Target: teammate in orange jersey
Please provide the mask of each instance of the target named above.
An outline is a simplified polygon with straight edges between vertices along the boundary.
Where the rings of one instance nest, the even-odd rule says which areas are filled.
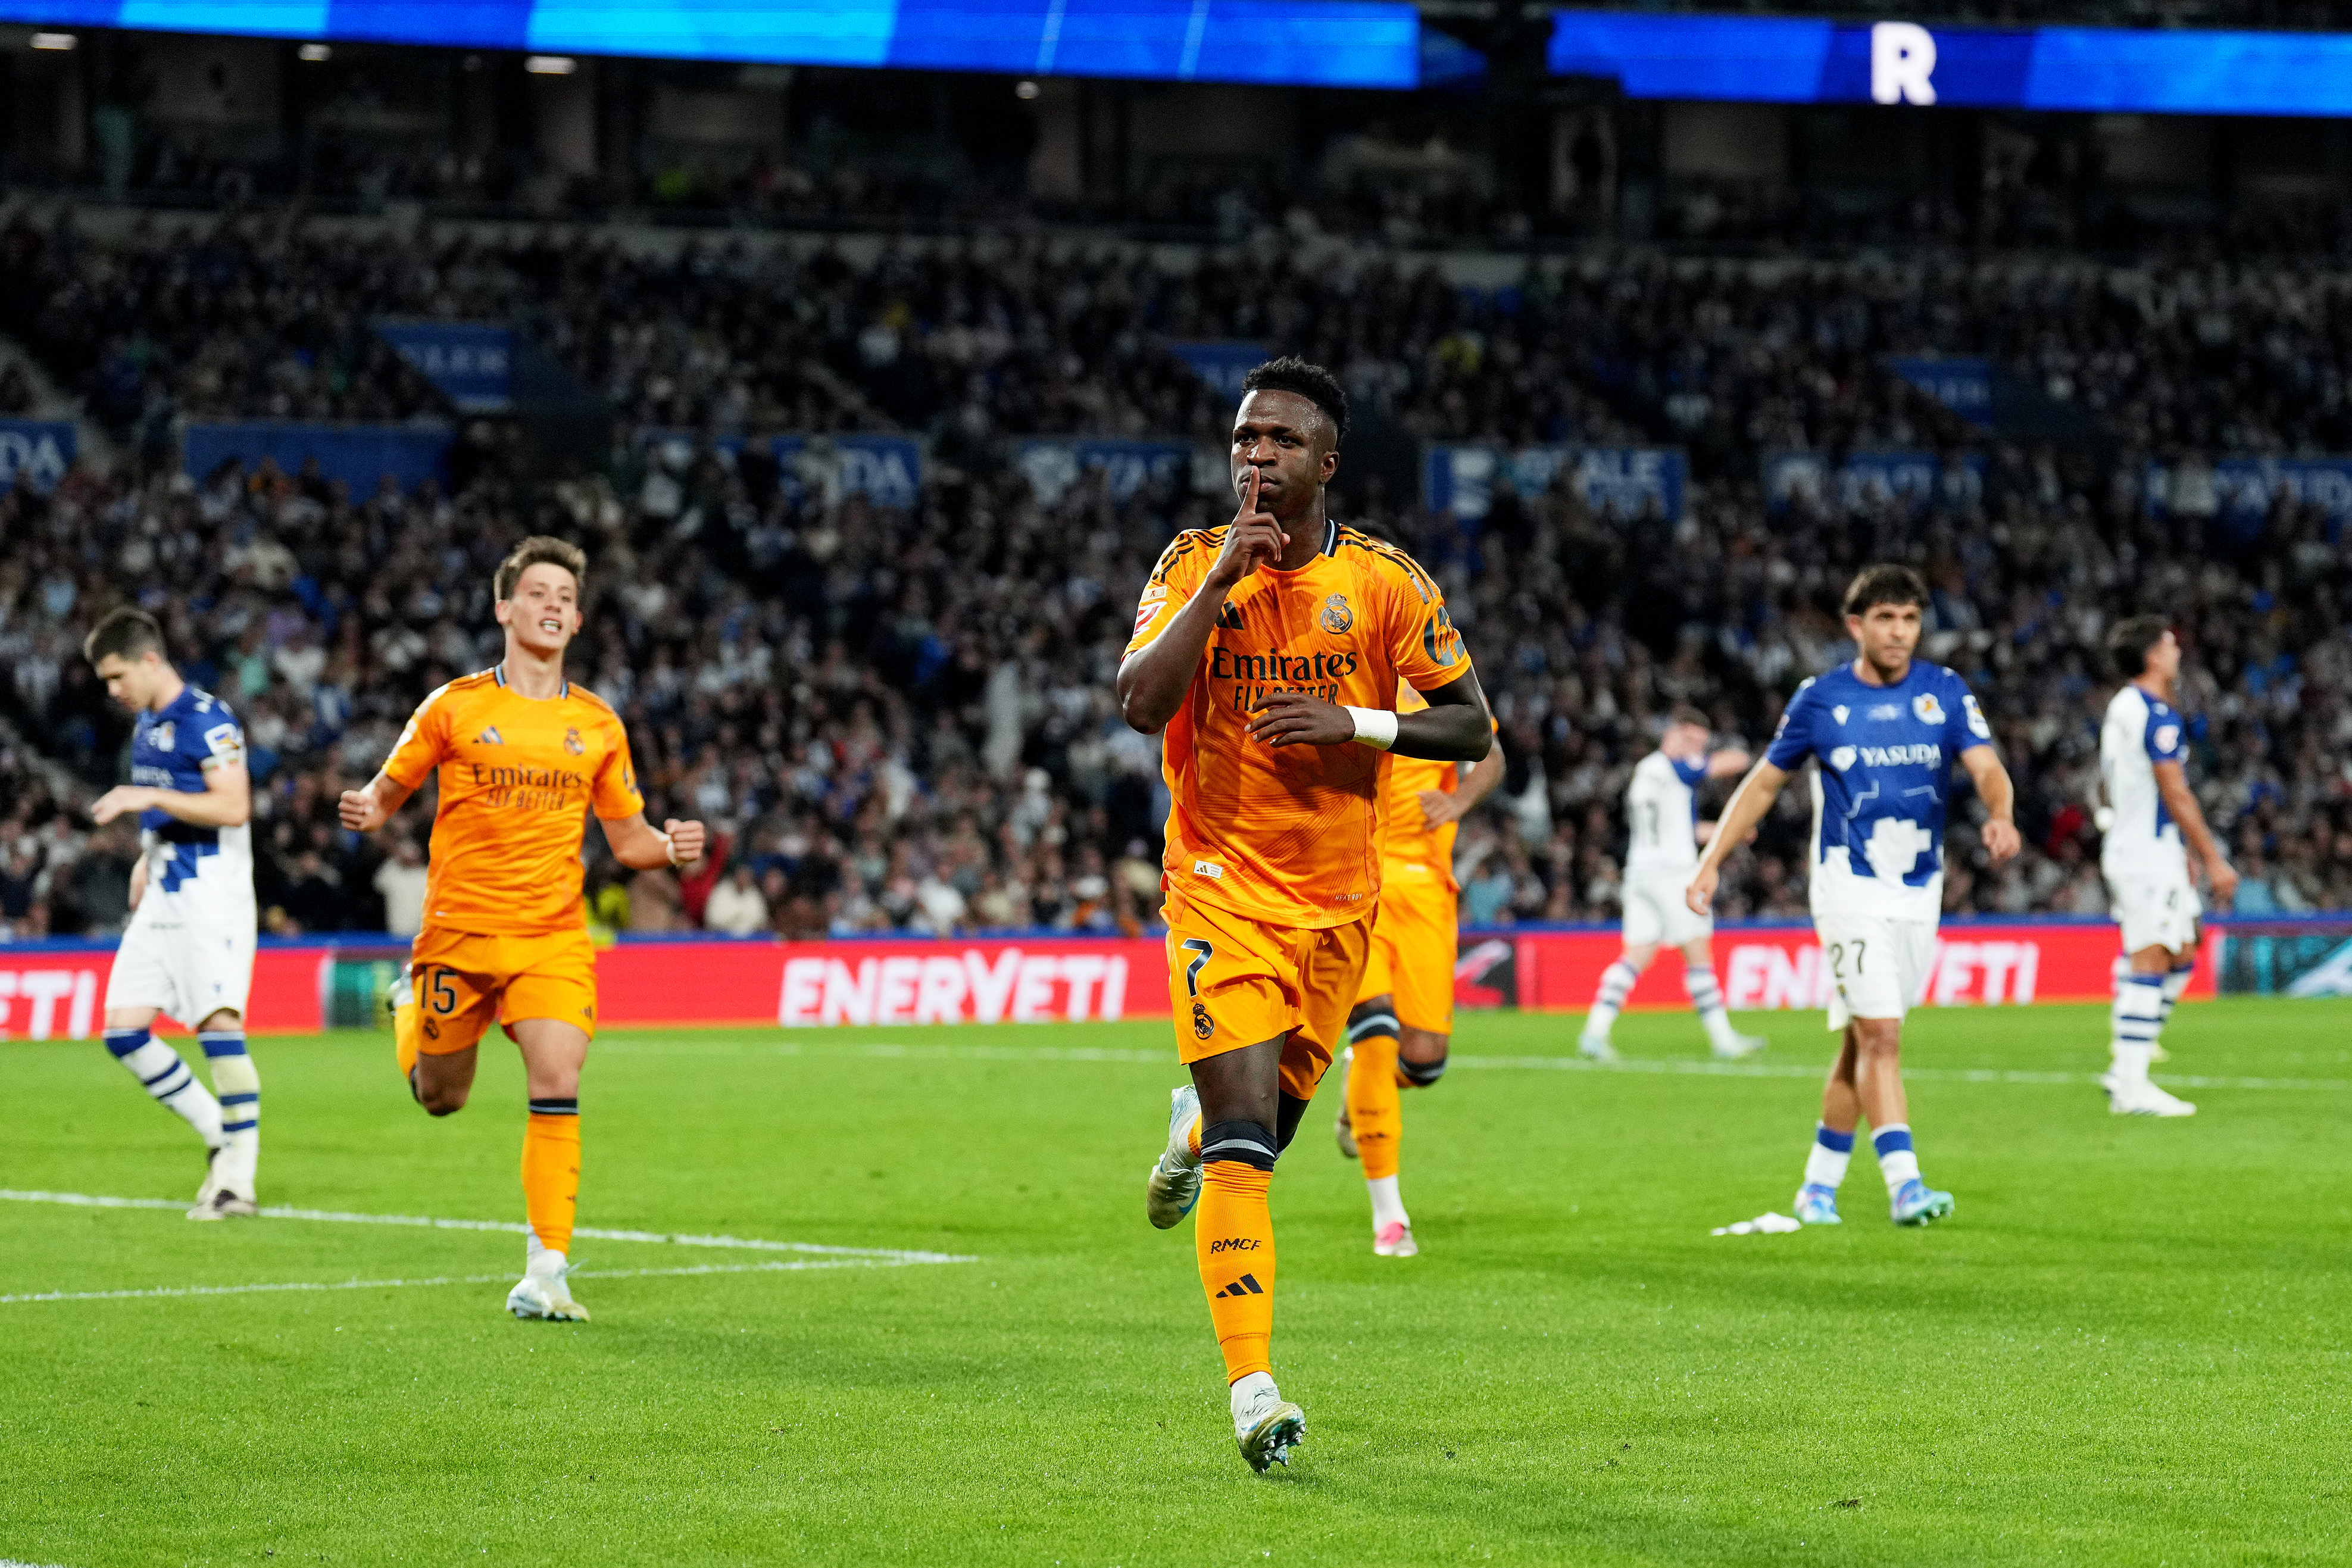
[[[1146,1210],[1155,1226],[1171,1227],[1197,1204],[1196,1255],[1227,1371],[1236,1442],[1255,1470],[1283,1461],[1304,1432],[1300,1408],[1281,1399],[1269,1368],[1276,1250],[1267,1201],[1272,1172],[1341,1039],[1369,951],[1382,876],[1377,805],[1383,752],[1444,762],[1477,761],[1489,752],[1492,720],[1437,586],[1404,552],[1328,519],[1325,501],[1348,419],[1344,392],[1326,369],[1286,357],[1250,372],[1234,429],[1231,463],[1241,506],[1229,526],[1181,533],[1166,550],[1144,591],[1117,685],[1126,721],[1143,733],[1164,731],[1163,769],[1172,795],[1164,866],[1171,994],[1179,1050],[1193,1082],[1173,1092],[1167,1146],[1149,1178]],[[1427,696],[1426,710],[1401,715],[1393,710],[1400,680]]]
[[[530,1104],[521,1165],[529,1229],[526,1270],[506,1302],[518,1319],[586,1320],[565,1282],[579,1173],[578,1080],[596,1023],[595,956],[585,929],[581,848],[586,810],[595,811],[615,858],[634,869],[690,864],[702,854],[702,824],[671,819],[657,832],[646,822],[622,723],[607,703],[565,680],[563,653],[581,625],[584,553],[560,539],[525,539],[495,573],[496,619],[506,629],[506,657],[495,668],[452,681],[430,694],[415,713],[379,774],[339,801],[342,825],[362,833],[381,827],[436,768],[439,794],[431,846],[425,914],[394,1017],[396,1059],[415,1098],[435,1117],[453,1113],[466,1103],[475,1077],[478,1043],[493,1023],[501,1023],[524,1057]]]
[[[1382,873],[1379,916],[1349,1029],[1349,1049],[1344,1097],[1335,1131],[1342,1155],[1361,1158],[1370,1202],[1376,1256],[1412,1257],[1418,1249],[1399,1189],[1402,1087],[1432,1087],[1445,1071],[1452,1026],[1458,929],[1458,886],[1452,869],[1457,822],[1502,781],[1506,759],[1498,744],[1465,776],[1456,764],[1398,756],[1389,762],[1381,793]],[[1409,685],[1399,687],[1397,709],[1407,713],[1427,705]]]

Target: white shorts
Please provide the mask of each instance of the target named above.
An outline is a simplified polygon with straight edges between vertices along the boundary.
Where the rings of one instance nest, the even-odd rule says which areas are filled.
[[[2186,872],[2150,877],[2111,877],[2107,879],[2113,917],[2122,928],[2122,946],[2128,954],[2154,945],[2176,952],[2193,946],[2203,905]]]
[[[1906,920],[1866,914],[1832,916],[1815,914],[1815,927],[1833,986],[1828,1010],[1828,1028],[1841,1033],[1852,1018],[1901,1019],[1924,999],[1935,960],[1937,923],[1931,920]]]
[[[1643,869],[1628,872],[1622,885],[1623,915],[1622,940],[1627,946],[1663,944],[1679,947],[1690,942],[1709,938],[1714,928],[1711,916],[1693,914],[1685,901],[1685,892],[1693,873],[1671,868]]]
[[[257,941],[251,914],[214,923],[162,924],[133,920],[123,937],[110,972],[105,1008],[156,1007],[191,1030],[197,1027],[213,1014],[225,1008],[243,1016],[247,1012]]]

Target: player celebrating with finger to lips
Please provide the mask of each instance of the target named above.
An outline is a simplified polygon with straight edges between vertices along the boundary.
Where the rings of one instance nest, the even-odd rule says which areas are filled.
[[[1435,583],[1403,552],[1328,519],[1325,501],[1349,419],[1343,390],[1323,367],[1284,357],[1251,371],[1232,435],[1232,469],[1241,505],[1230,525],[1178,535],[1146,584],[1117,685],[1125,718],[1138,731],[1164,732],[1163,769],[1171,795],[1163,875],[1171,1003],[1179,1053],[1193,1081],[1173,1092],[1166,1148],[1150,1175],[1146,1210],[1155,1226],[1171,1227],[1198,1204],[1195,1251],[1224,1360],[1236,1441],[1254,1469],[1284,1461],[1304,1431],[1299,1407],[1280,1398],[1269,1365],[1276,1252],[1267,1197],[1273,1171],[1341,1041],[1367,959],[1382,870],[1378,803],[1390,753],[1440,762],[1478,762],[1492,744],[1489,710]],[[1427,708],[1395,711],[1400,680],[1426,698]]]

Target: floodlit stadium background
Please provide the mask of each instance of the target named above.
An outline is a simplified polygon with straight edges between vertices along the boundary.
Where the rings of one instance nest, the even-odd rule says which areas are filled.
[[[1499,712],[1511,773],[1462,835],[1466,1003],[1575,1005],[1616,913],[1622,780],[1666,704],[1698,699],[1727,738],[1762,738],[1795,680],[1838,656],[1828,592],[1865,556],[1914,559],[1936,586],[1928,650],[1979,685],[2020,783],[2028,853],[1996,873],[1956,834],[1951,913],[2031,923],[1956,940],[1946,1001],[2099,994],[2095,743],[2104,626],[2152,603],[2181,617],[2200,793],[2247,874],[2235,941],[2216,938],[2201,985],[2329,991],[2352,902],[2342,529],[2352,510],[2341,262],[2352,165],[2332,33],[2225,33],[2231,13],[2060,7],[1990,30],[1937,15],[1745,17],[1264,0],[839,6],[11,5],[0,40],[0,928],[15,944],[7,1030],[83,1032],[130,847],[81,815],[127,733],[74,653],[79,626],[122,593],[159,610],[191,671],[247,714],[265,784],[260,876],[271,929],[307,976],[285,1027],[366,1014],[412,915],[425,819],[364,844],[333,826],[335,792],[369,773],[421,692],[488,658],[485,567],[520,531],[552,526],[588,542],[598,566],[579,673],[626,713],[656,810],[711,819],[723,850],[695,876],[623,874],[589,845],[598,922],[616,934],[964,939],[969,1016],[986,1016],[1009,943],[1055,976],[1018,1016],[1100,1015],[1110,963],[1155,1007],[1156,747],[1117,721],[1107,687],[1136,584],[1171,530],[1224,516],[1222,434],[1243,371],[1287,350],[1338,367],[1362,413],[1340,479],[1342,510],[1404,542],[1443,578]],[[767,948],[709,961],[740,980],[648,1016],[799,1017],[793,955],[842,973],[809,1016],[907,1016],[889,952]],[[1792,799],[1727,881],[1726,914],[1770,921],[1802,915],[1801,805]],[[1792,1005],[1817,985],[1806,938],[1759,926],[1733,994]]]

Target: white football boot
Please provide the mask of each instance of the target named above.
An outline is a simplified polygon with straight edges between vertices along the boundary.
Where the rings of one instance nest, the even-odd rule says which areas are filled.
[[[1236,1442],[1243,1458],[1256,1473],[1263,1474],[1276,1462],[1287,1466],[1290,1452],[1304,1437],[1304,1415],[1298,1405],[1282,1399],[1270,1374],[1259,1373],[1242,1377],[1232,1385],[1230,1394]]]
[[[2192,1117],[2198,1111],[2195,1104],[2177,1097],[2147,1080],[2126,1081],[2118,1079],[2110,1087],[2110,1108],[2113,1114],[2170,1118]]]
[[[571,1298],[566,1277],[572,1268],[564,1253],[543,1247],[535,1236],[527,1237],[528,1258],[525,1276],[510,1289],[506,1309],[518,1319],[585,1321],[591,1317],[587,1310]]]
[[[1147,1215],[1154,1228],[1172,1228],[1191,1212],[1200,1194],[1202,1179],[1202,1161],[1191,1146],[1192,1126],[1201,1114],[1197,1090],[1189,1083],[1172,1091],[1166,1146],[1149,1173],[1147,1187]]]

